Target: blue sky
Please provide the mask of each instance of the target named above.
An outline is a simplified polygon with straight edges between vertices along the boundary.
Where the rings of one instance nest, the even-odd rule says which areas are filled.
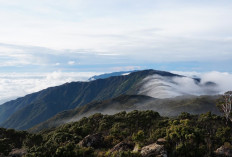
[[[202,1],[166,0],[162,1],[154,0],[97,0],[40,0],[0,0],[0,35],[0,72],[47,72],[60,71],[71,72],[88,71],[103,72],[152,68],[161,70],[198,71],[202,72],[209,71],[213,71],[232,72],[232,1],[228,0],[208,0]]]
[[[146,69],[153,69],[169,71],[185,75],[195,75],[202,76],[206,80],[224,83],[221,87],[223,92],[231,88],[228,83],[232,81],[232,0],[196,0],[192,1],[180,0],[61,0],[0,0],[0,104],[8,100],[52,86],[58,85],[71,81],[86,80],[91,76],[106,72],[135,70]]]

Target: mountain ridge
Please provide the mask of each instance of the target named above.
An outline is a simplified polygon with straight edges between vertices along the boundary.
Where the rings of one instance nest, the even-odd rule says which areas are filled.
[[[92,101],[101,100],[112,98],[124,94],[137,94],[139,87],[139,82],[146,77],[155,74],[163,76],[178,77],[183,77],[183,76],[170,73],[170,72],[161,71],[149,69],[132,73],[128,75],[116,76],[104,79],[100,79],[88,82],[73,82],[64,84],[60,86],[52,87],[46,89],[36,93],[31,94],[26,96],[4,104],[1,107],[1,112],[7,110],[4,116],[0,117],[0,126],[8,128],[22,129],[27,129],[37,124],[50,118],[56,114],[62,111],[75,108],[75,107],[84,105]],[[12,110],[16,106],[19,108],[16,110]],[[18,107],[18,101],[20,102]],[[8,116],[6,115],[8,112]]]
[[[181,96],[174,98],[162,99],[158,99],[147,96],[141,95],[121,95],[121,96],[111,99],[99,101],[92,102],[81,107],[78,107],[74,109],[64,111],[57,114],[51,118],[29,129],[32,132],[37,132],[41,130],[56,127],[63,124],[76,121],[84,117],[87,117],[95,113],[99,113],[111,115],[112,114],[123,111],[129,112],[133,110],[152,110],[158,112],[163,116],[167,116],[171,117],[176,116],[183,112],[188,112],[192,114],[201,114],[210,111],[215,114],[222,115],[216,106],[216,101],[220,96],[190,96],[192,95],[185,96]]]
[[[98,75],[93,76],[88,79],[90,81],[96,80],[99,79],[104,79],[114,76],[118,76],[133,73],[131,72],[135,72],[139,70],[135,70],[133,71],[122,71],[118,72],[106,73]]]

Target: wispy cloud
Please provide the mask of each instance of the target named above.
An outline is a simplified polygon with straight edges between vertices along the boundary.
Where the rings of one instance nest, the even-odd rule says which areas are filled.
[[[1,33],[0,42],[47,47],[54,49],[91,49],[97,52],[103,50],[106,54],[123,53],[141,53],[141,51],[158,55],[164,53],[173,54],[177,57],[179,53],[182,54],[183,58],[195,51],[195,57],[200,54],[218,53],[215,49],[216,45],[223,53],[231,49],[231,42],[227,40],[232,34],[231,28],[232,24],[231,20],[231,9],[232,3],[226,0],[220,1],[207,1],[208,3],[203,3],[198,1],[190,2],[181,0],[173,1],[136,1],[110,1],[105,0],[95,1],[66,1],[62,0],[58,1],[51,0],[43,1],[25,0],[18,2],[15,0],[12,2],[1,1],[1,15],[0,19],[1,23],[0,32]],[[180,56],[175,59],[182,59]]]
[[[75,61],[68,61],[69,66],[70,65],[74,65],[75,63]]]
[[[140,70],[144,68],[140,66],[116,66],[118,67],[113,67],[112,66],[111,71],[127,71]]]
[[[36,70],[37,69],[41,69],[37,72],[49,71],[60,70],[66,71],[70,71],[70,68],[74,67],[80,69],[86,69],[83,67],[87,66],[91,66],[103,64],[103,65],[110,64],[115,64],[119,62],[126,63],[126,58],[123,59],[121,55],[117,54],[107,54],[102,52],[98,52],[86,49],[78,49],[72,50],[70,49],[58,50],[34,46],[26,46],[0,43],[0,71],[3,71],[9,67],[15,68],[20,66],[26,73],[30,66],[34,66]],[[93,71],[90,67],[88,71]]]
[[[173,0],[164,1],[152,0],[143,1],[135,0],[121,1],[123,0],[101,0],[97,1],[87,0],[86,1],[80,0],[48,0],[44,1],[28,0],[12,0],[10,1],[0,0],[1,5],[0,8],[0,43],[7,43],[5,44],[0,44],[0,66],[43,65],[48,69],[58,63],[62,69],[70,61],[74,61],[80,65],[119,64],[114,66],[139,66],[146,64],[156,63],[191,62],[197,62],[210,64],[215,63],[220,67],[232,67],[231,57],[232,59],[232,29],[231,12],[232,2],[228,0],[195,1]],[[224,68],[222,68],[202,66],[203,71],[220,70]],[[227,71],[232,71],[231,68]]]

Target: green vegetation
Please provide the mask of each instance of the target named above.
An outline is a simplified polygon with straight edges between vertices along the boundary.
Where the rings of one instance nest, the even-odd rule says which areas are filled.
[[[67,110],[82,106],[88,103],[95,101],[104,100],[116,97],[123,94],[137,94],[140,85],[139,82],[146,77],[153,74],[158,74],[162,76],[178,76],[167,72],[151,70],[145,70],[132,73],[128,75],[111,77],[106,79],[100,79],[88,82],[73,82],[64,84],[60,86],[54,87],[49,88],[26,96],[13,101],[8,102],[0,106],[0,126],[7,128],[13,128],[17,129],[22,130],[28,129],[54,116],[58,113]]]
[[[166,116],[171,117],[177,116],[183,112],[191,112],[191,114],[201,114],[210,111],[215,114],[220,115],[220,111],[216,106],[216,102],[219,96],[185,96],[176,98],[162,99],[156,99],[148,96],[140,95],[122,95],[115,98],[102,101],[96,101],[74,109],[65,111],[58,114],[48,120],[41,123],[29,129],[32,132],[37,132],[43,129],[51,128],[56,127],[62,124],[64,124],[68,121],[82,118],[82,117],[90,115],[94,113],[99,113],[97,112],[105,113],[109,113],[113,114],[118,112],[125,111],[137,110],[146,109],[153,110],[159,112],[162,116]]]
[[[28,138],[32,139],[29,136],[31,135],[26,132],[27,131],[16,131],[12,129],[8,129],[0,128],[0,154],[3,153],[4,155],[8,155],[9,152],[14,148],[21,148],[23,145],[24,141],[28,140]],[[33,135],[36,136],[38,135]]]
[[[25,132],[20,132],[12,130],[0,129],[0,138],[1,142],[0,151],[6,155],[12,148],[26,148],[28,152],[27,157],[44,157],[48,156],[61,157],[84,156],[88,157],[95,156],[114,156],[115,153],[110,153],[110,151],[114,146],[122,141],[133,143],[142,147],[156,142],[157,139],[161,138],[165,138],[167,142],[165,146],[169,156],[187,157],[206,156],[213,156],[214,151],[221,146],[224,145],[231,147],[232,135],[232,124],[230,120],[226,126],[226,122],[225,117],[214,115],[209,112],[199,115],[192,115],[187,113],[183,113],[175,118],[162,117],[156,112],[148,110],[146,111],[139,111],[135,110],[129,113],[121,112],[114,115],[103,115],[99,113],[93,115],[87,118],[85,117],[78,121],[60,126],[49,130],[45,130],[36,134],[32,134]],[[102,133],[104,140],[99,148],[86,147],[82,147],[77,144],[88,135],[94,134],[96,133]],[[127,157],[140,156],[140,153],[134,153],[131,151],[123,151],[116,153],[117,156],[123,156]]]

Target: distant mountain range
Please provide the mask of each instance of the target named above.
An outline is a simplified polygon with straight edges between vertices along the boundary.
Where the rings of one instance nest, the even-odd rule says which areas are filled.
[[[96,80],[99,79],[104,79],[114,76],[127,75],[131,73],[132,72],[137,72],[135,71],[124,71],[120,72],[117,72],[107,73],[99,75],[96,75],[88,79],[90,81]]]
[[[209,97],[193,98],[191,97],[187,100],[186,98],[176,99],[156,99],[159,98],[168,98],[183,95],[189,95],[194,94],[199,95],[207,93],[212,94],[216,94],[216,84],[212,82],[208,82],[202,83],[200,79],[193,79],[163,71],[151,70],[144,70],[142,71],[120,73],[114,74],[115,76],[108,75],[98,77],[94,77],[95,80],[87,82],[77,82],[67,83],[63,85],[46,89],[6,103],[0,106],[0,126],[7,128],[13,128],[21,130],[28,129],[34,126],[34,130],[38,130],[42,128],[47,128],[51,123],[60,124],[63,118],[64,122],[79,118],[87,114],[91,114],[97,112],[102,112],[115,113],[115,110],[151,109],[158,110],[164,115],[173,116],[172,112],[178,112],[185,111],[195,113],[204,112],[208,110],[218,113],[218,111],[212,106],[215,106],[213,98]],[[197,89],[192,90],[192,86]],[[182,84],[186,82],[188,84]]]

